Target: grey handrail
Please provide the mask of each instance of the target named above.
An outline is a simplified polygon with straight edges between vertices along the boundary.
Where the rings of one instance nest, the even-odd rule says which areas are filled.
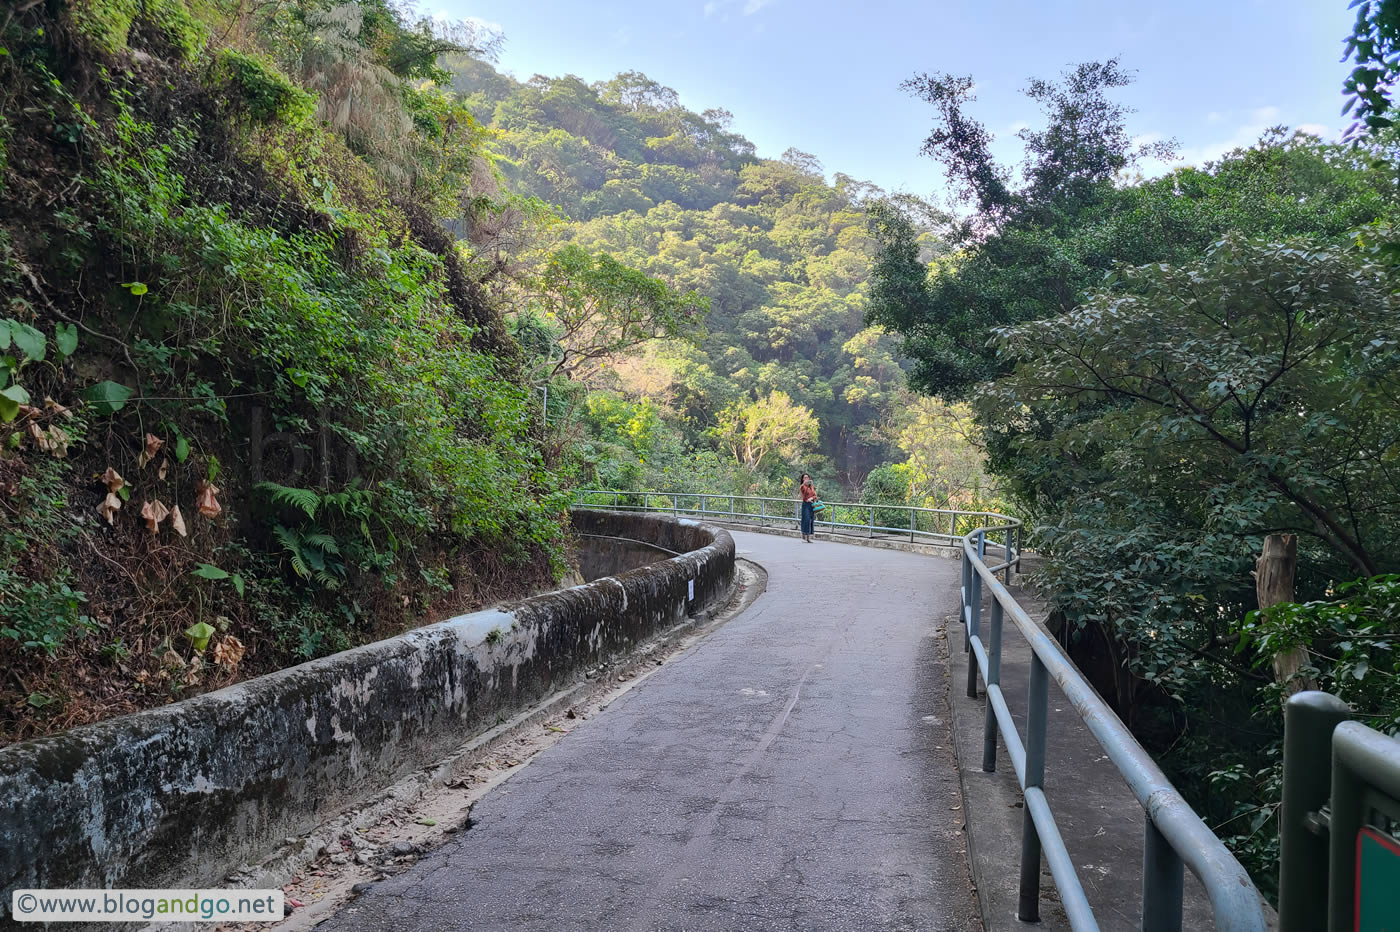
[[[975,529],[962,539],[962,619],[968,648],[976,662],[969,663],[968,696],[975,698],[978,672],[986,685],[983,771],[995,771],[997,737],[1000,732],[1025,797],[1018,917],[1029,922],[1038,919],[1040,861],[1042,850],[1074,932],[1099,929],[1043,791],[1049,679],[1057,683],[1146,811],[1142,929],[1146,932],[1181,932],[1183,911],[1183,864],[1200,880],[1211,902],[1217,929],[1229,932],[1264,932],[1268,927],[1264,902],[1243,866],[1191,808],[1136,739],[1061,650],[1024,611],[994,573],[1003,567],[986,565],[986,535],[1000,527]],[[1023,743],[999,685],[1004,617],[1008,614],[1032,650],[1026,739]],[[980,622],[984,585],[991,596],[988,645],[981,640]],[[1019,551],[1008,556],[1008,561],[1019,562]]]
[[[976,698],[979,673],[987,688],[982,770],[995,771],[998,736],[1006,748],[1024,796],[1019,918],[1032,923],[1039,918],[1040,859],[1044,854],[1074,932],[1099,929],[1043,789],[1049,681],[1056,681],[1135,795],[1146,814],[1142,929],[1146,932],[1181,932],[1185,866],[1198,876],[1211,902],[1218,931],[1228,932],[1264,932],[1268,927],[1264,902],[1243,867],[1186,802],[1146,751],[1059,648],[1022,609],[996,575],[1008,581],[1021,562],[1022,522],[993,512],[834,502],[818,525],[833,533],[899,534],[960,548],[962,565],[961,599],[966,648],[976,660],[968,668],[967,696]],[[710,517],[733,523],[797,523],[794,499],[729,494],[582,490],[576,493],[576,507],[596,507]],[[1033,651],[1026,738],[1022,741],[999,685],[1003,626],[1007,614]],[[874,519],[878,511],[908,513],[908,529],[878,525]],[[988,643],[982,641],[980,627],[984,585],[991,596]],[[837,508],[858,509],[869,516],[865,523],[835,520]],[[1002,542],[990,541],[1001,560],[989,565],[986,560],[990,535],[1002,536]],[[958,535],[969,519],[985,523]],[[918,526],[922,516],[933,526],[927,529]],[[946,517],[949,530],[934,530]]]
[[[1007,572],[1019,557],[1020,522],[991,512],[875,503],[831,501],[815,519],[817,528],[834,535],[919,541],[955,549],[969,530],[997,520],[1009,522],[990,529],[1003,537],[998,545],[1006,559],[998,568]],[[631,491],[584,489],[575,491],[575,507],[654,512],[709,518],[721,522],[770,526],[797,526],[797,499],[722,493]],[[876,520],[893,515],[900,516],[893,524]]]

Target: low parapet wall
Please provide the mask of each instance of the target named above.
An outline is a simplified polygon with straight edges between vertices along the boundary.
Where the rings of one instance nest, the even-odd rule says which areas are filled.
[[[472,737],[574,680],[599,662],[623,653],[726,594],[733,576],[734,542],[723,529],[666,517],[587,511],[573,516],[578,531],[654,542],[681,555],[574,588],[545,594],[505,608],[466,615],[170,705],[0,749],[0,918],[6,915],[15,888],[216,887],[229,872],[384,790],[407,775],[440,761]]]

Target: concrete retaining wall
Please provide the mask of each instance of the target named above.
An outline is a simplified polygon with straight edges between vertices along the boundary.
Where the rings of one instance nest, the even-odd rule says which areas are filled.
[[[615,575],[676,556],[675,552],[647,543],[627,538],[590,534],[578,534],[576,538],[579,571],[583,581],[593,581],[602,577]]]
[[[573,516],[579,532],[648,540],[681,556],[495,610],[467,615],[163,707],[0,749],[0,918],[7,913],[13,888],[218,886],[225,875],[426,766],[443,759],[468,739],[568,683],[602,660],[620,654],[726,594],[733,574],[734,540],[722,529],[665,517],[586,511]]]

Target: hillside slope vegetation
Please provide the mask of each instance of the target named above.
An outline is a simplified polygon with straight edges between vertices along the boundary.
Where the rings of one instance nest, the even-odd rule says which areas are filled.
[[[485,166],[480,125],[440,85],[439,56],[480,47],[471,30],[412,21],[385,2],[185,5],[184,0],[39,0],[0,12],[0,622],[0,740],[19,738],[170,700],[550,583],[564,567],[562,483],[541,451],[538,405],[522,374],[521,354],[501,317],[465,271],[472,258],[444,229],[444,220],[499,206],[466,193]]]
[[[593,482],[606,486],[791,492],[793,471],[804,468],[825,480],[831,498],[859,491],[880,464],[901,463],[903,485],[916,484],[920,503],[973,505],[982,474],[965,436],[966,413],[908,393],[892,337],[865,324],[867,281],[876,248],[868,227],[867,206],[888,196],[877,187],[837,172],[829,183],[818,159],[791,148],[779,160],[758,158],[753,144],[730,128],[732,116],[720,108],[697,113],[682,106],[676,92],[635,71],[590,85],[573,76],[515,81],[479,59],[451,58],[454,85],[477,120],[496,131],[491,145],[506,185],[515,193],[558,208],[564,218],[544,240],[608,255],[710,301],[704,331],[651,342],[615,358],[607,370],[585,381],[591,391],[569,411],[564,393],[551,415],[563,424],[578,419]],[[921,246],[926,260],[943,251],[934,232],[946,218],[914,197],[896,198],[923,219]]]

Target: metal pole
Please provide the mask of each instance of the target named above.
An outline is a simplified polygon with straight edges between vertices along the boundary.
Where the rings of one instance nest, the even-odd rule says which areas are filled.
[[[1184,872],[1182,860],[1153,822],[1149,813],[1146,820],[1142,889],[1142,932],[1181,932],[1183,916]]]
[[[870,509],[869,530],[869,536],[872,540],[874,536],[875,516],[875,509],[873,504]]]
[[[961,552],[962,574],[961,601],[959,619],[959,625],[964,635],[964,652],[970,652],[970,641],[967,620],[967,608],[971,605],[970,594],[970,574],[971,562],[964,546]]]
[[[988,663],[986,678],[988,697],[985,708],[983,761],[982,768],[984,772],[994,772],[996,768],[998,729],[995,713],[991,700],[991,686],[1000,684],[1000,674],[1002,643],[1003,608],[999,600],[993,599],[989,628],[989,639],[987,651]]]
[[[1025,770],[1025,784],[1027,788],[1043,786],[1048,697],[1048,677],[1046,668],[1038,655],[1033,654],[1030,673]],[[1038,922],[1041,861],[1041,846],[1029,806],[1023,806],[1022,850],[1017,918],[1024,922]]]
[[[1329,838],[1310,829],[1309,820],[1330,801],[1331,793],[1332,734],[1335,728],[1350,715],[1349,706],[1337,697],[1321,691],[1303,691],[1290,697],[1285,706],[1285,729],[1283,759],[1283,792],[1279,826],[1280,838],[1279,932],[1305,932],[1327,928]]]
[[[969,590],[970,618],[968,625],[968,641],[970,646],[972,639],[979,636],[980,619],[982,596],[982,579],[974,566],[971,570],[971,585]],[[978,665],[975,654],[969,651],[966,691],[966,696],[973,699],[977,698],[977,689]]]
[[[912,508],[909,509],[910,531],[910,542],[913,543],[915,539],[915,510]]]

